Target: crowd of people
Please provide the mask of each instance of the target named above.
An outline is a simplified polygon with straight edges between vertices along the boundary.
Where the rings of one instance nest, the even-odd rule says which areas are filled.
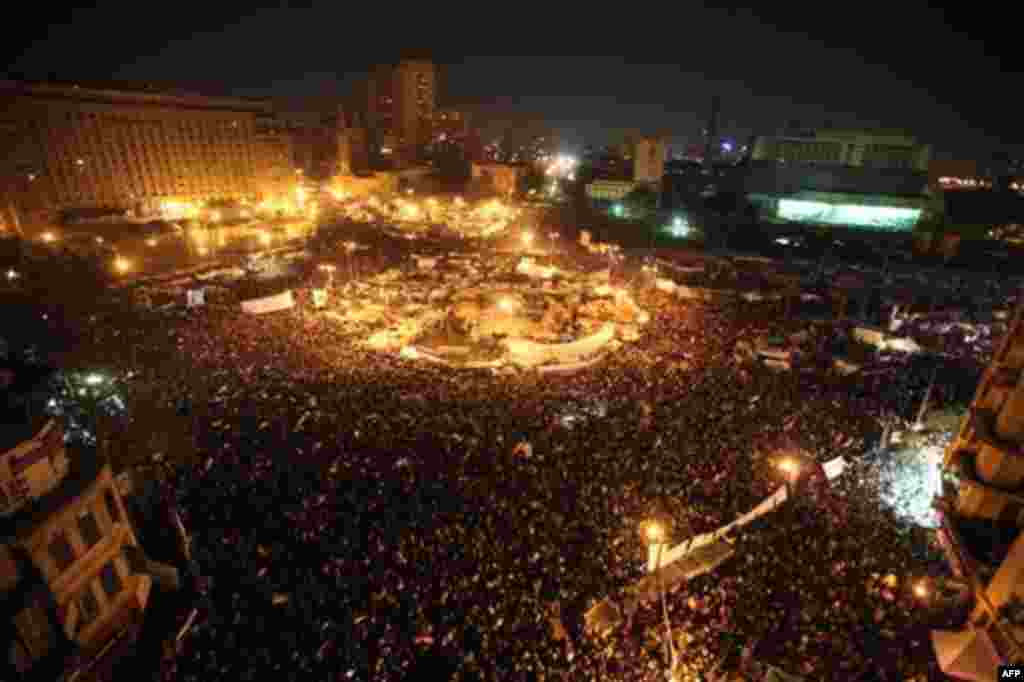
[[[690,679],[753,679],[760,663],[811,679],[876,680],[940,679],[926,632],[957,615],[911,589],[922,580],[941,580],[945,568],[932,537],[883,504],[877,447],[883,424],[914,421],[936,366],[939,378],[928,399],[935,408],[967,402],[985,359],[946,375],[949,360],[887,359],[900,365],[891,380],[837,376],[822,369],[779,373],[737,359],[737,341],[809,333],[812,347],[828,348],[840,332],[824,325],[809,327],[768,304],[697,305],[648,288],[635,295],[652,317],[641,338],[590,370],[567,376],[458,371],[368,350],[308,303],[309,290],[299,285],[297,309],[263,316],[244,315],[235,304],[211,304],[176,317],[153,311],[92,325],[92,349],[111,358],[132,346],[138,390],[188,411],[198,455],[178,467],[174,484],[202,582],[195,625],[166,670],[166,680],[249,680],[269,674],[285,679],[364,680],[433,679],[493,680],[665,679],[664,618],[657,603],[643,606],[605,639],[584,632],[584,614],[595,601],[620,595],[645,573],[646,551],[637,528],[653,513],[670,515],[679,541],[718,528],[750,509],[785,482],[776,460],[782,450],[821,462],[843,455],[851,466],[831,487],[839,505],[822,506],[806,495],[745,528],[734,540],[736,555],[712,573],[673,587],[666,603],[676,646]]]

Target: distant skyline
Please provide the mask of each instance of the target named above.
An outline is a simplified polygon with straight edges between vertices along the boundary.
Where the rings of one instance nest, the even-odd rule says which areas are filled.
[[[791,119],[815,128],[826,122],[843,127],[904,128],[935,147],[937,157],[984,156],[1000,147],[1020,154],[1023,139],[1015,107],[998,99],[996,93],[1016,93],[1019,74],[1005,73],[990,44],[968,38],[948,12],[908,9],[906,17],[897,14],[870,16],[860,24],[844,15],[840,23],[827,17],[816,27],[808,17],[757,18],[746,11],[689,10],[685,30],[672,40],[655,35],[644,54],[633,56],[475,56],[425,48],[417,54],[434,58],[442,68],[440,103],[470,109],[491,135],[501,128],[500,120],[540,119],[570,145],[615,143],[628,131],[668,133],[676,145],[698,140],[714,93],[722,97],[722,133],[741,140],[753,133],[771,134]],[[74,9],[62,20],[26,32],[28,44],[7,60],[9,75],[39,78],[126,80],[137,82],[204,84],[228,94],[307,102],[345,96],[360,74],[377,62],[397,60],[400,49],[368,51],[341,40],[344,12],[333,4],[312,9],[211,7],[202,14],[149,21],[140,33],[124,32],[123,9]],[[612,43],[595,34],[589,45],[630,47],[625,41]],[[914,32],[908,33],[903,19],[912,18]],[[462,46],[456,35],[446,44]],[[952,58],[957,68],[943,66]],[[395,34],[396,47],[405,40]]]

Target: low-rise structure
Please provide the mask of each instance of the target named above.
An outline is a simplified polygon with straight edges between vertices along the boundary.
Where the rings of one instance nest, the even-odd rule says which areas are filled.
[[[586,185],[586,194],[590,199],[600,201],[618,201],[624,198],[637,188],[637,183],[631,181],[617,180],[596,180]]]
[[[72,451],[65,443],[63,428],[40,409],[38,386],[20,387],[21,381],[11,369],[0,372],[0,389],[8,394],[0,456],[0,600],[11,637],[0,663],[0,675],[4,680],[42,675],[55,680],[74,660],[87,661],[102,656],[113,641],[138,632],[153,584],[152,565],[143,553],[110,466],[95,451]]]

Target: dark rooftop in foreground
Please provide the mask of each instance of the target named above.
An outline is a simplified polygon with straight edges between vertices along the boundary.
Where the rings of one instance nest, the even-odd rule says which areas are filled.
[[[105,461],[95,450],[86,448],[72,449],[69,445],[68,456],[69,464],[66,476],[52,491],[30,502],[11,516],[6,518],[0,518],[0,542],[23,539],[44,520],[61,509],[79,496],[92,485],[104,467]]]
[[[49,418],[45,411],[46,402],[49,398],[48,382],[55,372],[52,368],[0,361],[0,393],[3,397],[0,403],[0,452],[8,450],[37,433]]]

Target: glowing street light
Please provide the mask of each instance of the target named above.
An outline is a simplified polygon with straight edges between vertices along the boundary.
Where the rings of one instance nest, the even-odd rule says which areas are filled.
[[[87,385],[94,386],[100,385],[104,382],[104,378],[101,374],[93,373],[86,376],[84,380]]]
[[[658,587],[663,609],[663,615],[666,632],[666,653],[670,673],[675,664],[676,660],[664,586],[660,569],[662,560],[663,551],[667,543],[668,535],[668,529],[666,523],[656,518],[652,518],[642,522],[639,529],[642,540],[648,546],[649,562],[654,553],[652,570],[656,573]]]
[[[156,246],[158,242],[156,238],[150,238],[146,240],[146,242],[147,246],[151,247],[155,247]]]
[[[513,299],[509,297],[504,297],[498,301],[498,308],[504,312],[509,313],[515,312],[518,307],[518,303]]]
[[[95,237],[95,242],[102,245],[104,242],[104,238],[100,236],[96,236],[98,237]]]
[[[788,457],[778,461],[777,468],[790,478],[795,478],[798,473],[800,468],[799,465],[795,459]]]
[[[15,270],[11,269],[9,269],[6,274],[6,276],[8,280],[12,280],[16,279],[19,275],[18,274]]]
[[[930,591],[927,584],[923,579],[914,585],[913,590],[914,596],[921,600],[927,599],[930,595]]]
[[[131,265],[130,261],[122,257],[115,258],[114,266],[116,270],[120,273],[125,273],[131,269]]]
[[[41,238],[44,243],[52,243],[56,241],[56,235],[52,232],[49,231],[42,233]]]

